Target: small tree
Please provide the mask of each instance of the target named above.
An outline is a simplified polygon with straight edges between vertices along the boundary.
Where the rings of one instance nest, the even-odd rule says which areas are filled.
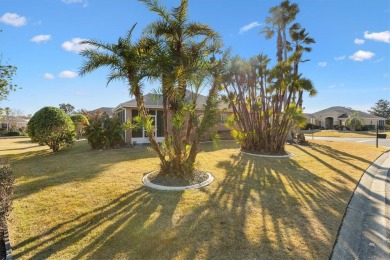
[[[84,133],[84,131],[85,127],[89,125],[89,123],[88,119],[85,115],[81,114],[74,114],[70,116],[75,126],[76,134],[76,138],[79,140],[82,136]]]
[[[350,128],[350,129],[354,131],[356,130],[360,130],[363,125],[364,125],[364,121],[357,112],[353,112],[353,113],[346,121],[346,126]]]
[[[69,145],[74,143],[75,139],[75,128],[74,124],[68,115],[62,110],[58,108],[52,107],[45,107],[40,110],[33,115],[28,124],[28,134],[31,138],[32,142],[36,142],[40,145],[47,145],[54,151],[52,152],[57,152],[62,147],[66,144]]]

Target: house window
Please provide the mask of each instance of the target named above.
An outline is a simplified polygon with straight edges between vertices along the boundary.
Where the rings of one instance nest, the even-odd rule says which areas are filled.
[[[125,118],[125,111],[123,110],[121,111],[117,114],[117,115],[120,120],[122,124],[125,123],[126,119]]]

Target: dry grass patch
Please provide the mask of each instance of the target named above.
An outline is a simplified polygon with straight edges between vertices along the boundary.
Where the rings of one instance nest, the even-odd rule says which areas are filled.
[[[212,173],[216,179],[211,185],[201,190],[178,192],[155,191],[142,186],[141,179],[144,173],[158,168],[158,159],[143,147],[105,151],[91,151],[85,142],[77,142],[75,146],[64,150],[56,154],[33,151],[37,156],[24,156],[28,149],[9,157],[17,177],[14,205],[10,221],[10,235],[15,257],[19,259],[67,259],[71,258],[80,259],[195,259],[211,258],[230,259],[277,259],[290,258],[325,259],[329,257],[343,215],[353,190],[364,171],[385,149],[362,144],[329,142],[316,142],[310,147],[287,146],[287,150],[296,155],[289,159],[271,159],[240,155],[234,142],[222,142],[219,150],[212,149],[211,144],[204,144],[205,151],[199,154],[199,167]]]
[[[324,131],[314,132],[313,135],[316,137],[335,137],[354,138],[375,138],[376,136],[376,132],[348,132],[332,130],[328,130]],[[390,132],[388,131],[386,132],[379,132],[382,134],[387,134],[387,138],[389,138],[390,136]],[[305,135],[308,137],[313,136],[311,135],[313,134],[309,132],[305,132]]]

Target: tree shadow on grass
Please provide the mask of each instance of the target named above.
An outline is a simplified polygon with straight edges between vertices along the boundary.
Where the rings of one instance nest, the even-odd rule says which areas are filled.
[[[337,154],[327,146],[309,148],[298,148],[324,166],[337,173],[339,181],[333,180],[314,172],[306,170],[305,166],[292,159],[268,159],[234,153],[227,159],[216,164],[221,169],[215,183],[199,191],[175,192],[164,192],[140,188],[122,195],[108,204],[63,223],[38,236],[26,239],[15,246],[16,257],[47,258],[58,252],[71,248],[87,238],[86,247],[75,251],[74,258],[108,259],[115,258],[138,259],[166,259],[177,258],[190,259],[199,258],[248,259],[319,258],[325,259],[329,257],[344,212],[352,192],[343,183],[355,181],[349,175],[329,164],[328,160],[341,157],[341,163],[362,171],[366,170],[351,164],[351,160],[359,157],[341,153]],[[205,198],[190,205],[184,201],[193,195]],[[183,204],[181,201],[186,194]]]
[[[84,213],[73,219],[60,224],[54,227],[42,234],[25,240],[14,246],[14,253],[20,248],[24,247],[23,251],[14,254],[14,258],[27,257],[34,259],[45,259],[69,247],[71,247],[86,238],[91,240],[86,247],[74,255],[73,259],[80,259],[100,250],[99,258],[92,257],[92,259],[110,259],[116,254],[121,253],[121,250],[126,251],[135,246],[140,240],[144,239],[144,243],[154,243],[136,235],[141,234],[147,235],[146,231],[150,229],[155,232],[163,231],[170,228],[172,216],[177,204],[180,200],[182,192],[167,193],[149,190],[144,187],[128,192],[118,197],[106,205],[100,207],[90,212]],[[146,226],[147,221],[157,212],[161,213],[154,218],[155,223],[159,223],[158,227]],[[115,245],[107,245],[113,236],[123,236],[123,239],[116,239]],[[131,227],[131,232],[125,232],[124,226]],[[29,254],[34,251],[33,255]],[[156,230],[159,226],[160,230]]]
[[[91,150],[86,142],[78,142],[73,146],[65,148],[56,153],[53,153],[46,150],[18,154],[12,156],[11,164],[14,170],[16,178],[16,191],[14,195],[14,199],[20,199],[47,188],[56,186],[74,181],[90,180],[108,169],[114,164],[124,162],[129,162],[140,159],[153,158],[156,156],[145,149],[120,149],[100,151]],[[29,180],[26,182],[18,181],[18,179]]]

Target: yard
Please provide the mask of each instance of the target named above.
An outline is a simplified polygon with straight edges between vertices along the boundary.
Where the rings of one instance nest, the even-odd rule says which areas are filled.
[[[232,259],[283,259],[288,258],[325,259],[329,257],[346,207],[354,189],[363,172],[385,149],[362,144],[313,141],[311,147],[286,146],[288,150],[295,155],[289,159],[274,159],[254,157],[240,154],[234,141],[223,141],[215,150],[211,144],[203,144],[204,151],[198,155],[199,167],[212,173],[216,180],[209,186],[200,190],[177,192],[156,191],[142,186],[141,179],[144,173],[158,169],[158,160],[154,154],[141,147],[104,151],[92,151],[84,140],[55,154],[44,147],[39,147],[20,137],[21,138],[0,138],[0,155],[11,164],[16,175],[16,189],[9,224],[10,236],[14,257],[18,259],[71,259],[172,259],[200,259],[209,258]]]

